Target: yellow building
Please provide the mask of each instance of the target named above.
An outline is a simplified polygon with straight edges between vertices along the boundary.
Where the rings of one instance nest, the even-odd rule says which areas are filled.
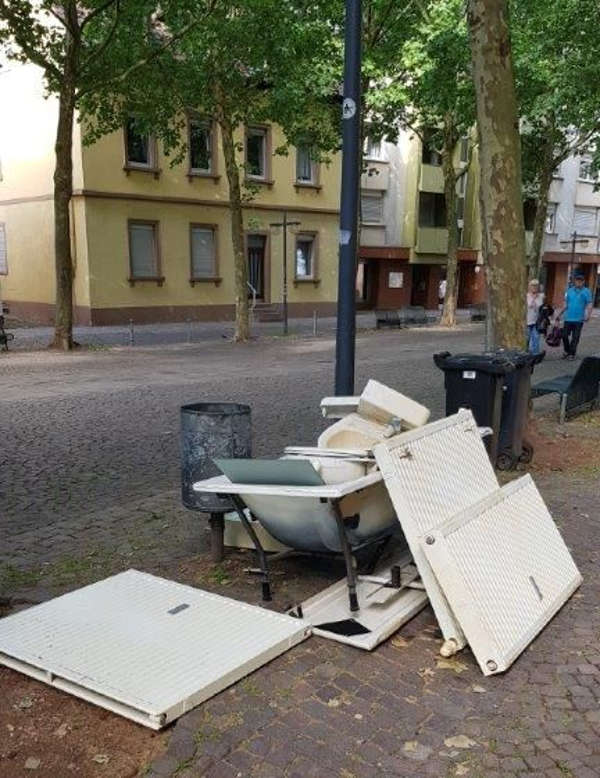
[[[72,243],[75,272],[74,305],[78,324],[110,324],[132,320],[139,322],[233,318],[234,285],[228,190],[218,129],[214,123],[194,121],[189,126],[189,148],[186,160],[173,167],[155,138],[140,136],[132,123],[90,146],[83,146],[79,126],[74,132],[74,196],[72,202]],[[239,129],[240,157],[251,186],[244,213],[250,285],[248,295],[258,306],[281,303],[283,290],[283,233],[275,226],[286,210],[289,220],[300,223],[288,230],[287,272],[290,315],[332,314],[337,293],[338,210],[340,173],[338,157],[328,165],[312,163],[307,149],[291,149],[288,157],[271,153],[284,141],[278,127],[254,126]],[[38,321],[53,320],[54,276],[52,182],[54,163],[53,148],[57,111],[56,101],[44,97],[38,68],[27,66],[12,69],[0,78],[0,98],[5,109],[0,127],[0,257],[0,297],[15,315]]]
[[[79,125],[73,134],[74,192],[71,206],[75,320],[79,324],[232,319],[234,314],[234,277],[227,181],[218,128],[213,122],[189,121],[187,158],[173,167],[156,138],[141,136],[132,122],[91,146],[83,146]],[[238,129],[239,161],[248,176],[244,214],[249,281],[248,295],[259,316],[278,315],[283,295],[283,230],[277,226],[284,214],[297,225],[288,229],[286,265],[290,316],[334,314],[337,288],[339,198],[341,173],[339,154],[328,164],[314,164],[307,148],[291,148],[287,156],[272,153],[284,140],[278,127],[258,125]],[[437,155],[410,132],[403,132],[395,144],[367,139],[361,189],[361,246],[357,277],[358,308],[398,308],[411,305],[435,309],[446,260],[447,240],[442,169]],[[16,66],[0,73],[0,102],[5,108],[0,126],[0,297],[15,316],[51,323],[55,297],[52,200],[57,103],[45,98],[39,69],[34,66]],[[459,306],[478,301],[483,295],[477,191],[477,160],[459,183]],[[457,168],[466,160],[466,144],[456,149]]]

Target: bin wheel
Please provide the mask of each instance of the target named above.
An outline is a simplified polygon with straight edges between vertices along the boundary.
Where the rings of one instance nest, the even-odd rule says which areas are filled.
[[[513,470],[516,465],[516,461],[515,457],[507,453],[502,453],[497,456],[496,466],[498,470],[504,471]]]
[[[523,442],[522,446],[522,450],[521,454],[519,458],[519,462],[524,464],[528,464],[532,461],[533,457],[534,450],[532,445],[527,442]]]

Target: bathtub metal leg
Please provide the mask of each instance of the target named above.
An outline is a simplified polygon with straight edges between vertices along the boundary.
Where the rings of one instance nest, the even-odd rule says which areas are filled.
[[[252,541],[254,545],[260,567],[262,580],[262,597],[263,601],[271,601],[270,575],[266,555],[258,537],[251,523],[246,516],[242,500],[237,495],[229,495],[242,524]]]
[[[346,573],[349,597],[350,611],[354,612],[359,610],[358,600],[356,591],[357,583],[357,578],[350,546],[345,530],[344,519],[337,500],[333,500],[332,505],[334,512],[341,546],[346,567]]]

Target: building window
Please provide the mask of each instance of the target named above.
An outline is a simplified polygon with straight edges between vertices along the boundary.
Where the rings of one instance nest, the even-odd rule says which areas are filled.
[[[260,179],[266,179],[268,176],[268,152],[267,148],[268,132],[266,128],[252,127],[248,127],[246,134],[246,173],[249,178]]]
[[[191,272],[191,280],[216,279],[217,275],[216,228],[210,225],[198,225],[192,224],[190,228]]]
[[[552,234],[556,232],[556,208],[555,204],[549,204],[547,208],[546,220],[545,227],[545,233]]]
[[[195,119],[190,119],[189,124],[189,140],[190,172],[195,173],[199,173],[210,174],[214,172],[213,146],[213,124],[209,121],[203,121]]]
[[[316,251],[316,235],[301,234],[297,236],[296,240],[295,263],[295,279],[315,279]]]
[[[383,147],[382,140],[367,136],[365,140],[365,147],[364,151],[366,159],[377,160],[383,160]]]
[[[597,234],[596,222],[597,220],[597,209],[593,208],[580,208],[576,207],[574,210],[574,216],[573,229],[577,234],[585,236],[585,235],[594,236]]]
[[[299,145],[296,151],[296,182],[303,184],[316,184],[316,164],[311,156],[311,150],[310,146],[304,145]]]
[[[456,205],[456,217],[459,223],[464,220],[465,206],[465,198],[461,196],[457,198]]]
[[[579,162],[579,173],[578,175],[580,180],[594,183],[597,179],[597,175],[593,168],[593,164],[591,159],[587,158],[581,158]]]
[[[419,196],[419,227],[446,227],[446,209],[445,198],[443,194],[426,192],[421,192]]]
[[[131,167],[154,169],[156,162],[156,151],[154,138],[150,135],[139,130],[137,125],[135,119],[131,118],[127,120],[125,131],[126,159],[126,166]]]
[[[383,195],[379,193],[368,194],[364,193],[361,196],[361,222],[368,224],[379,224],[383,223]]]
[[[424,133],[422,143],[422,163],[437,166],[441,166],[442,162],[441,155],[434,147],[432,139],[432,132],[426,130]]]
[[[460,146],[459,159],[461,163],[467,163],[469,155],[469,137],[463,137],[460,141]]]
[[[6,239],[6,231],[4,223],[0,223],[0,275],[8,275],[8,269],[7,246]]]
[[[161,281],[160,270],[158,234],[158,222],[150,221],[129,221],[128,227],[129,233],[130,275],[130,281],[141,280],[152,280]]]

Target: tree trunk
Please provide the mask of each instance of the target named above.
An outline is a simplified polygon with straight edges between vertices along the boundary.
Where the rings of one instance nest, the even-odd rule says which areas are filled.
[[[226,172],[229,188],[231,233],[234,261],[235,295],[235,330],[234,339],[239,342],[247,341],[250,336],[248,294],[248,271],[244,243],[244,232],[240,177],[239,169],[236,158],[232,124],[222,100],[218,100],[217,117],[221,131]]]
[[[548,208],[549,191],[555,167],[552,142],[548,142],[549,152],[544,154],[542,169],[539,171],[538,182],[537,203],[532,240],[528,261],[530,279],[538,279],[541,266],[544,234]]]
[[[480,138],[481,201],[483,206],[484,245],[487,251],[488,285],[493,343],[496,347],[523,348],[525,336],[525,302],[526,284],[525,261],[525,238],[522,206],[520,140],[509,31],[507,0],[468,0],[468,17],[471,39],[473,70]]]
[[[454,165],[454,154],[458,140],[458,134],[455,129],[452,117],[448,115],[445,119],[444,126],[444,146],[442,150],[442,160],[444,179],[444,188],[446,211],[446,222],[448,237],[446,279],[446,290],[444,298],[442,314],[440,322],[442,326],[451,327],[456,326],[456,312],[458,292],[458,262],[457,258],[458,236],[457,211],[457,198],[456,189],[457,177]]]
[[[65,76],[59,97],[59,113],[55,146],[56,165],[54,175],[54,232],[56,287],[55,312],[55,332],[52,347],[70,351],[73,346],[73,270],[71,248],[70,204],[72,193],[72,175],[73,171],[72,150],[72,141],[75,101],[75,93],[74,84],[65,68]]]

